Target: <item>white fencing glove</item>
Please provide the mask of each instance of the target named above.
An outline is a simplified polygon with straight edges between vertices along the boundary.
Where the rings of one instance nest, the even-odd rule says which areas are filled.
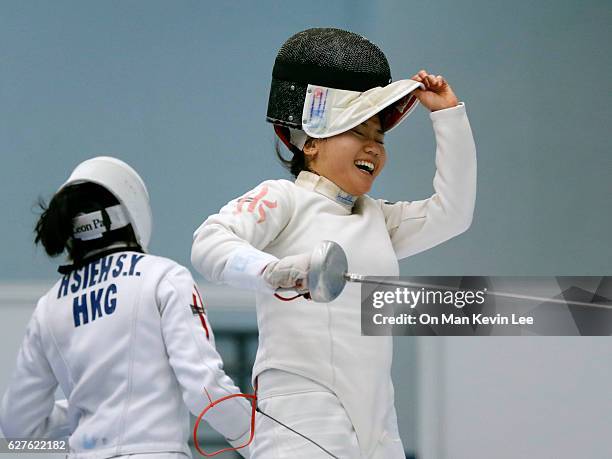
[[[281,288],[286,289],[294,289],[300,294],[308,292],[308,274],[310,267],[311,253],[305,253],[297,255],[288,256],[276,261],[270,262],[265,268],[262,274],[263,281],[274,290]]]

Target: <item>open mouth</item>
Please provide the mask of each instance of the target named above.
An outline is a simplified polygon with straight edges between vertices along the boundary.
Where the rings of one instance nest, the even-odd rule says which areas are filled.
[[[355,161],[355,166],[359,169],[371,175],[373,174],[375,167],[373,163],[369,161],[363,160],[357,160],[359,161]]]

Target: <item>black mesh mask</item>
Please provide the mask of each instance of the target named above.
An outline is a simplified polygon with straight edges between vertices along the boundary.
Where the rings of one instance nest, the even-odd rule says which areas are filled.
[[[331,88],[363,92],[375,87],[388,85],[391,81],[389,64],[384,54],[377,46],[358,34],[335,28],[313,28],[295,34],[286,41],[278,52],[273,69],[271,87],[267,112],[267,121],[279,125],[301,130],[303,109],[308,83]]]

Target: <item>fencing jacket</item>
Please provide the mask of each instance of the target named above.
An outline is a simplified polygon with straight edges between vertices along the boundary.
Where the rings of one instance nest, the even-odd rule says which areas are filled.
[[[200,295],[188,270],[168,259],[141,253],[124,251],[103,256],[64,276],[39,301],[29,324],[17,361],[17,366],[0,406],[0,426],[5,436],[15,438],[55,438],[69,436],[70,458],[92,459],[148,452],[182,452],[191,456],[187,443],[190,428],[188,410],[197,415],[209,404],[206,390],[213,400],[239,391],[223,370],[221,359],[214,346],[214,337]],[[205,419],[226,438],[233,440],[250,431],[250,405],[241,398],[235,398],[211,410]],[[54,393],[58,382],[68,401],[54,403]]]
[[[453,108],[431,113],[437,144],[434,195],[427,200],[393,203],[373,199],[366,195],[355,197],[345,193],[329,180],[309,172],[302,172],[294,183],[286,180],[266,181],[242,197],[231,202],[205,221],[195,233],[192,254],[193,265],[208,279],[257,290],[257,310],[259,333],[259,346],[253,373],[254,377],[267,369],[279,369],[309,378],[330,388],[339,398],[354,425],[364,457],[370,456],[385,433],[384,425],[394,413],[394,397],[391,379],[392,337],[361,337],[360,318],[360,286],[348,283],[341,295],[331,303],[317,303],[301,299],[283,303],[262,285],[260,273],[269,262],[286,256],[311,252],[317,243],[323,240],[332,240],[341,245],[347,254],[349,271],[366,275],[395,276],[399,275],[398,260],[430,248],[466,230],[471,223],[476,193],[476,168],[475,147],[464,105]]]

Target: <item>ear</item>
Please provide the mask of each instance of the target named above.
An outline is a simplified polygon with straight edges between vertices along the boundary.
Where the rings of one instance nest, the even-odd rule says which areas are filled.
[[[319,151],[319,149],[320,139],[310,138],[308,138],[304,145],[303,150],[303,152],[307,158],[312,159],[314,159],[317,155]]]

